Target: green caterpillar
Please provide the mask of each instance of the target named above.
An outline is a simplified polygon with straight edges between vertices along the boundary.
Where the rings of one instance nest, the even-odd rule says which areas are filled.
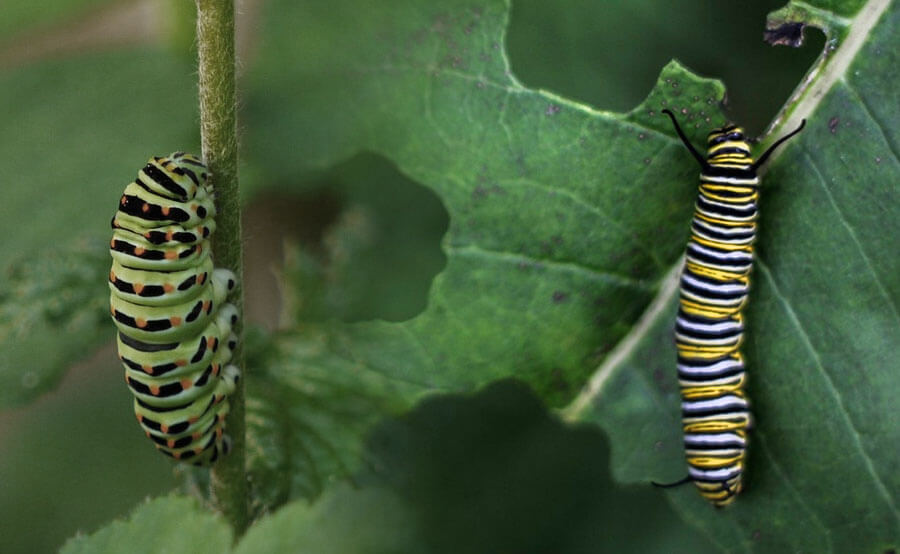
[[[215,209],[206,166],[195,156],[176,151],[168,157],[153,157],[126,188],[112,221],[113,235],[109,248],[113,261],[109,276],[111,314],[118,331],[118,355],[125,368],[125,380],[134,396],[134,413],[145,433],[161,452],[173,458],[200,466],[210,465],[230,450],[231,440],[225,433],[225,418],[229,410],[228,396],[234,391],[241,372],[235,365],[228,365],[238,341],[232,330],[239,317],[237,307],[225,302],[237,279],[230,270],[213,268],[209,240],[215,229]]]

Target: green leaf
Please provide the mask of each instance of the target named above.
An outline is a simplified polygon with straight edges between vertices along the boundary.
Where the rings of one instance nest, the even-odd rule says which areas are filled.
[[[552,405],[562,405],[575,394],[597,361],[624,336],[653,295],[656,282],[677,258],[683,245],[693,190],[676,141],[632,120],[652,117],[647,113],[628,115],[601,112],[544,92],[523,88],[510,74],[501,46],[507,15],[505,4],[459,1],[451,3],[396,2],[373,9],[346,2],[320,8],[275,2],[248,100],[248,117],[258,125],[247,141],[253,159],[275,180],[332,163],[363,149],[389,156],[403,173],[434,190],[444,202],[452,222],[443,243],[448,268],[434,281],[426,311],[403,323],[374,322],[346,328],[341,346],[346,355],[394,381],[406,381],[437,389],[464,389],[512,375],[532,384]],[[705,101],[718,90],[673,65],[662,79],[674,79],[716,121],[717,97],[710,108]],[[286,54],[296,61],[287,72],[281,61]],[[679,230],[660,235],[659,227]]]
[[[770,168],[763,191],[755,284],[747,314],[748,332],[744,350],[747,356],[755,425],[751,440],[747,489],[730,509],[715,512],[689,486],[670,495],[687,519],[707,531],[724,550],[739,549],[762,552],[882,552],[900,545],[900,480],[892,448],[884,447],[900,440],[900,418],[897,411],[896,349],[900,342],[900,260],[892,254],[900,230],[898,136],[900,111],[888,95],[899,86],[896,71],[900,9],[886,2],[868,2],[817,82],[813,82],[793,111],[808,113],[809,126]],[[677,291],[674,272],[632,333],[599,368],[581,397],[570,406],[568,414],[572,419],[597,422],[612,434],[615,473],[621,481],[674,480],[684,475],[678,419],[678,387],[671,368],[675,355],[671,334]]]
[[[0,219],[0,311],[0,408],[21,404],[52,388],[72,362],[89,355],[98,343],[114,338],[114,327],[96,315],[106,293],[103,286],[109,266],[100,252],[109,243],[109,221],[122,190],[149,156],[187,148],[196,143],[194,86],[190,80],[191,66],[162,52],[143,50],[49,62],[0,73],[0,118],[4,122],[0,156],[4,161]]]
[[[90,246],[74,245],[68,250],[34,258],[21,260],[7,268],[6,277],[0,284],[0,344],[8,345],[0,351],[0,367],[11,368],[0,372],[0,406],[11,406],[29,399],[53,386],[58,378],[60,369],[67,366],[69,361],[59,356],[80,350],[84,343],[93,344],[107,338],[108,308],[103,296],[107,289],[102,279],[108,270],[109,258],[106,249],[100,244]],[[49,352],[43,356],[49,362],[20,365],[15,372],[15,360],[41,358],[37,353],[51,342],[58,352]]]
[[[365,554],[411,552],[421,552],[421,541],[416,536],[415,515],[405,503],[389,490],[374,488],[355,490],[345,483],[334,488],[328,496],[311,505],[305,501],[298,501],[287,505],[259,522],[250,529],[236,549],[237,554],[278,554],[286,552],[314,552],[318,554],[341,554],[348,553]]]
[[[237,552],[283,552],[288,550],[319,552],[495,553],[499,552],[571,554],[593,552],[709,552],[711,545],[688,529],[660,499],[659,491],[641,487],[619,488],[612,484],[607,467],[608,452],[605,440],[596,428],[566,426],[545,411],[538,399],[520,383],[501,382],[471,395],[451,395],[428,398],[407,415],[381,423],[366,443],[367,467],[356,476],[359,490],[345,484],[331,488],[311,507],[304,502],[291,503],[257,524],[242,541]],[[647,533],[647,522],[652,522],[653,532]]]
[[[399,413],[408,408],[425,389],[408,383],[392,381],[379,373],[335,355],[330,351],[326,334],[311,329],[303,333],[286,333],[272,338],[257,334],[249,334],[247,342],[247,366],[250,377],[247,381],[248,470],[250,474],[254,500],[258,510],[269,509],[293,498],[315,499],[332,483],[352,477],[361,467],[363,438],[372,425],[385,416]]]
[[[135,509],[127,521],[115,521],[89,536],[79,536],[69,540],[61,550],[62,554],[120,553],[125,552],[137,554],[165,553],[220,554],[230,551],[232,539],[231,531],[222,518],[200,507],[195,499],[184,497],[170,496],[151,500]]]
[[[694,77],[673,63],[645,104],[628,115],[605,112],[520,85],[511,74],[502,47],[508,8],[506,2],[391,2],[372,8],[347,0],[318,9],[275,2],[247,107],[260,129],[248,142],[257,167],[274,180],[331,164],[362,150],[372,150],[396,162],[400,171],[438,193],[452,219],[443,244],[449,264],[434,282],[425,312],[405,323],[372,322],[345,327],[336,352],[386,379],[442,391],[467,390],[505,376],[525,380],[551,407],[569,404],[568,417],[598,423],[612,434],[613,472],[622,481],[672,480],[684,474],[671,334],[677,273],[696,189],[696,169],[657,111],[677,81],[695,139],[722,119],[717,104],[700,116],[719,85]],[[725,550],[855,552],[897,546],[899,482],[888,445],[898,443],[895,366],[900,278],[896,248],[898,160],[896,88],[897,8],[885,0],[869,0],[853,21],[854,4],[842,4],[826,20],[833,26],[828,53],[775,122],[769,142],[807,117],[808,129],[773,162],[765,180],[756,282],[748,314],[747,353],[756,423],[747,490],[730,510],[716,512],[688,487],[670,492],[677,509]],[[819,16],[834,5],[809,3]],[[289,70],[272,52],[292,56]]]

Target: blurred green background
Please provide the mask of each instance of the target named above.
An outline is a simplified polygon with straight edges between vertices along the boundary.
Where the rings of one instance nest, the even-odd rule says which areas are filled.
[[[38,3],[5,2],[0,8],[0,106],[7,124],[0,128],[0,159],[5,183],[20,176],[65,175],[66,164],[42,164],[41,152],[52,148],[65,163],[100,165],[98,181],[119,174],[123,186],[146,156],[197,145],[191,10],[187,1],[48,0]],[[474,502],[490,515],[484,526],[513,536],[518,528],[532,530],[530,546],[575,553],[585,546],[627,544],[652,550],[654,531],[687,545],[685,551],[703,551],[706,541],[681,524],[655,490],[619,489],[609,479],[606,439],[596,430],[564,428],[549,417],[526,390],[506,383],[473,398],[455,397],[421,408],[399,421],[384,423],[404,433],[375,432],[371,441],[372,457],[393,467],[378,478],[404,492],[427,519],[450,523],[432,528],[435,541],[452,541],[447,534],[463,535],[469,523],[466,506]],[[302,317],[313,321],[336,315],[345,321],[409,319],[425,307],[429,284],[445,263],[439,242],[448,225],[447,212],[434,194],[400,174],[388,160],[365,153],[317,174],[286,175],[243,158],[242,178],[247,204],[245,215],[247,320],[273,330],[280,320],[277,274],[285,251],[305,257],[308,264],[328,266],[341,295],[304,299]],[[514,74],[527,86],[546,89],[602,109],[627,112],[648,94],[662,66],[674,57],[702,75],[720,77],[727,86],[732,117],[754,134],[763,131],[822,48],[822,35],[812,30],[803,49],[771,48],[761,40],[766,13],[781,6],[780,2],[728,3],[694,0],[676,3],[646,0],[589,2],[514,0],[506,45]],[[56,390],[28,406],[0,413],[0,550],[4,552],[51,552],[78,531],[89,532],[145,498],[175,486],[172,465],[152,450],[129,417],[131,399],[122,385],[120,370],[111,343],[97,352],[87,351]],[[249,0],[239,3],[238,33],[242,75],[251,80],[260,58],[254,44],[277,13],[277,1]],[[28,208],[34,219],[33,243],[0,245],[0,270],[28,255],[28,248],[54,240],[40,233],[41,217],[61,217],[53,205],[53,190],[29,191]],[[453,456],[428,456],[428,445],[448,434],[448,422],[469,422],[452,427],[455,441],[476,457],[464,471]],[[504,474],[507,451],[498,440],[514,435],[523,453],[515,475]],[[113,207],[111,202],[93,213],[73,214],[73,225],[105,226]],[[90,147],[98,136],[118,136],[119,149],[97,156]],[[162,94],[173,109],[164,114],[140,110],[144,100]],[[502,494],[485,499],[476,476],[499,478]],[[597,537],[593,521],[613,518],[620,532]],[[14,142],[32,145],[33,159],[15,154]],[[649,532],[642,542],[622,530],[632,526]],[[246,136],[258,132],[251,117],[240,121]],[[555,481],[575,472],[584,487]],[[450,506],[435,504],[452,490],[456,496]],[[0,190],[0,220],[8,220],[4,209],[6,191]],[[106,117],[122,108],[133,115],[117,120]],[[252,97],[253,110],[265,110],[264,102]],[[334,255],[334,241],[351,246]],[[350,233],[352,239],[342,242],[335,232]],[[539,537],[557,537],[557,542],[541,543]],[[290,59],[276,61],[290,72]],[[46,89],[48,97],[25,92]]]

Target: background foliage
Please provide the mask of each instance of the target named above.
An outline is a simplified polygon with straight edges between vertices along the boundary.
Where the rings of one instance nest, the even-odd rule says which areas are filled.
[[[683,474],[671,338],[672,280],[687,232],[697,172],[657,110],[666,105],[678,110],[697,143],[710,126],[732,117],[759,133],[776,115],[826,41],[813,31],[804,50],[773,49],[759,40],[771,3],[732,9],[704,1],[669,7],[652,3],[420,1],[303,3],[272,0],[246,3],[241,27],[243,183],[246,201],[248,319],[259,325],[248,337],[250,475],[257,515],[269,514],[235,548],[248,552],[283,551],[287,544],[324,552],[432,551],[549,552],[884,551],[899,544],[896,458],[890,448],[900,431],[895,409],[900,281],[895,252],[898,233],[896,65],[898,9],[864,28],[865,43],[836,83],[810,104],[809,127],[768,172],[747,349],[756,419],[749,488],[732,510],[716,512],[688,487],[664,495],[646,486],[648,479],[670,480]],[[124,46],[107,27],[92,29],[93,44],[73,41],[66,52],[34,60],[21,46],[55,34],[61,38],[125,4],[59,1],[55,9],[23,15],[4,5],[0,21],[19,21],[17,32],[0,45],[0,150],[5,176],[0,210],[0,408],[0,532],[6,552],[52,550],[77,531],[91,532],[142,498],[171,488],[168,466],[137,433],[110,342],[105,302],[107,220],[122,186],[147,155],[197,147],[193,63],[182,25],[153,21]],[[229,529],[197,503],[174,495],[142,504],[129,519],[67,543],[66,551],[112,551],[170,528],[176,513],[190,519],[166,544],[228,544]],[[790,7],[780,18],[818,21],[839,61],[852,18],[887,2],[812,2]],[[202,489],[202,474],[180,474],[181,490]],[[722,112],[723,84],[695,76],[683,67],[724,80],[731,110]],[[709,29],[703,40],[684,29]]]

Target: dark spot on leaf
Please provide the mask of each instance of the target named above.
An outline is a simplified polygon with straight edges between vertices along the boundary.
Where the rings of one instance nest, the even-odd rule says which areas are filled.
[[[558,368],[554,368],[551,372],[552,381],[553,387],[559,391],[564,392],[568,391],[570,387],[569,383],[565,380],[565,375],[562,369]]]
[[[643,162],[645,165],[649,165],[651,163],[651,159],[649,158],[644,158]]]
[[[480,81],[479,80],[476,84],[476,87],[480,89],[483,89],[485,86],[484,82]]]
[[[828,127],[829,129],[832,134],[836,134],[837,129],[839,122],[839,118],[835,116],[830,119],[828,123]]]
[[[555,115],[557,113],[561,110],[560,106],[553,104],[549,104],[551,105],[548,105],[544,113],[549,116]]]
[[[487,189],[480,185],[477,185],[472,192],[472,198],[477,199],[487,197],[488,193]]]
[[[552,298],[553,302],[557,304],[561,303],[567,300],[569,295],[562,291],[554,291]]]
[[[639,133],[638,136],[638,140],[644,140],[646,137],[647,136],[643,133]]]
[[[612,347],[612,345],[608,344],[603,344],[594,350],[592,353],[593,358],[598,362],[604,358],[608,354]]]
[[[672,83],[672,88],[678,88],[678,86],[679,86],[677,81],[673,82]]]
[[[527,262],[523,261],[521,261],[516,265],[517,269],[521,270],[525,270],[530,268],[531,266],[532,265]]]
[[[664,444],[663,441],[659,440],[654,443],[654,449],[658,451],[662,449]]]
[[[655,112],[654,110],[650,110],[648,113],[649,116],[651,117],[655,116]]]
[[[659,386],[663,385],[665,382],[665,373],[660,369],[658,368],[653,371],[653,379],[655,383]]]
[[[751,539],[755,541],[759,540],[762,534],[760,530],[754,530],[751,535]]]
[[[764,33],[764,40],[772,45],[784,45],[798,48],[803,44],[805,24],[801,22],[787,22],[772,28],[767,28]]]
[[[876,164],[880,164],[882,160],[882,158],[878,156],[876,156],[875,159]]]

